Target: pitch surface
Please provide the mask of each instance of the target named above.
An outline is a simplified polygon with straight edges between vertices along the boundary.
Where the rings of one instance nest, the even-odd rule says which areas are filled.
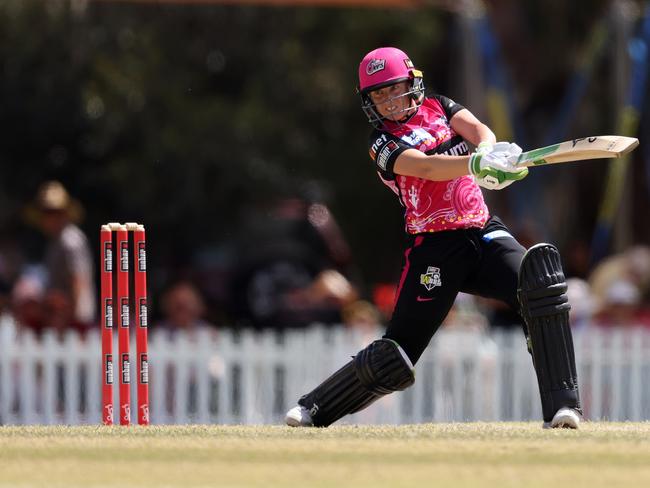
[[[464,424],[427,424],[406,426],[334,427],[327,429],[294,429],[276,426],[153,426],[145,428],[131,427],[0,427],[0,487],[139,487],[279,487],[298,486],[321,487],[412,487],[416,486],[465,487],[545,487],[564,486],[597,488],[650,486],[650,423],[585,423],[580,431],[560,430],[542,430],[539,423],[468,423]]]

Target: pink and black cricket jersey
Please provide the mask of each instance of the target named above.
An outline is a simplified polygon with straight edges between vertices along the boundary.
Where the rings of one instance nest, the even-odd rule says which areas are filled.
[[[446,97],[437,95],[426,99],[414,115],[405,122],[397,123],[387,121],[381,130],[374,130],[369,141],[370,158],[375,162],[377,172],[383,183],[391,189],[398,197],[405,210],[405,225],[407,233],[412,234],[428,233],[447,230],[477,227],[482,228],[489,218],[489,212],[480,189],[472,176],[463,176],[449,181],[433,181],[415,177],[399,175],[393,172],[393,167],[398,156],[407,149],[415,148],[428,155],[441,154],[457,156],[469,154],[469,149],[462,137],[454,132],[449,122],[455,113],[465,108]]]

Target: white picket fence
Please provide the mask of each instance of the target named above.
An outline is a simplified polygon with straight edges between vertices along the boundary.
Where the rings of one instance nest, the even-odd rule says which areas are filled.
[[[363,335],[338,327],[315,327],[302,331],[257,333],[220,331],[216,334],[202,333],[192,337],[178,333],[173,340],[161,334],[152,334],[149,346],[150,372],[150,411],[152,423],[161,424],[209,423],[266,424],[280,423],[286,410],[295,404],[297,399],[346,362],[361,348],[381,333]],[[344,419],[341,423],[371,423],[394,424],[428,422],[514,420],[540,420],[541,411],[534,371],[520,331],[487,333],[452,329],[439,330],[416,367],[416,384],[407,391],[385,397],[364,411]],[[99,334],[91,334],[83,340],[72,332],[59,341],[51,334],[38,341],[28,334],[17,338],[0,333],[0,424],[94,424],[100,422],[101,367]],[[575,338],[581,392],[587,419],[650,420],[650,332],[640,329],[615,329],[588,329],[577,332]]]

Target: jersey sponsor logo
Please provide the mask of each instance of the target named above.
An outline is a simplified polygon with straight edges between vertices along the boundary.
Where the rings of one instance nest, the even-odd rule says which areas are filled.
[[[418,295],[416,298],[416,301],[421,302],[426,302],[431,301],[435,299],[435,297],[423,297]]]
[[[385,60],[383,59],[373,59],[367,64],[366,69],[366,73],[367,75],[371,75],[380,71],[384,69],[385,67]]]
[[[468,154],[469,150],[468,146],[467,146],[466,142],[462,141],[449,149],[441,153],[445,155],[456,156],[464,155]]]
[[[386,170],[389,158],[393,153],[399,149],[399,147],[395,141],[389,141],[381,150],[379,153],[376,161],[377,161],[378,166],[384,170]]]
[[[435,142],[435,138],[428,132],[422,128],[417,128],[410,133],[402,136],[401,135],[401,139],[407,143],[412,146],[418,146],[423,143],[426,145],[430,145]]]
[[[382,134],[380,137],[375,140],[370,149],[370,154],[372,159],[374,160],[378,150],[380,149],[383,144],[387,142],[386,134]]]
[[[426,273],[420,275],[420,284],[424,286],[428,291],[432,290],[436,286],[440,287],[442,285],[441,280],[441,276],[440,269],[436,267],[429,266]]]

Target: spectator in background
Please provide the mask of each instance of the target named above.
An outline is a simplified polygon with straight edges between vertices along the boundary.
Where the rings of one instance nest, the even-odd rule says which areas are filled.
[[[637,288],[639,305],[650,306],[650,247],[644,246],[635,246],[621,253],[608,257],[598,264],[589,277],[589,283],[599,308],[610,299],[606,296],[615,282],[626,282]]]
[[[376,338],[381,333],[382,317],[380,312],[371,302],[364,300],[356,300],[342,307],[341,313],[343,325],[352,333],[358,347],[361,347]]]
[[[40,268],[25,271],[18,279],[12,291],[11,298],[11,307],[15,323],[17,327],[17,333],[28,331],[32,332],[37,338],[41,338],[46,330],[54,331],[60,338],[69,330],[73,330],[82,335],[87,331],[87,325],[76,320],[70,295],[62,290],[54,288],[47,289]]]
[[[75,330],[79,335],[84,336],[89,324],[79,322],[74,313],[74,309],[71,296],[62,290],[54,288],[48,290],[44,297],[44,306],[47,329],[54,331],[61,339],[66,331]]]
[[[377,308],[381,315],[382,323],[388,322],[393,312],[395,299],[398,288],[398,283],[388,283],[384,282],[375,284],[372,291],[372,299],[374,304]]]
[[[318,274],[307,284],[300,288],[287,290],[280,298],[282,307],[296,319],[304,316],[305,326],[310,319],[315,321],[320,316],[332,315],[334,321],[339,322],[343,319],[341,312],[344,308],[358,301],[358,293],[352,284],[338,271],[331,269],[326,269]]]
[[[175,283],[164,292],[161,298],[161,307],[163,315],[162,321],[158,323],[156,328],[171,337],[175,336],[178,332],[182,331],[188,334],[191,339],[196,339],[198,334],[203,331],[216,332],[216,327],[204,320],[205,307],[203,299],[196,286],[188,281],[180,281]]]
[[[11,308],[17,330],[16,332],[30,331],[37,336],[40,336],[44,328],[46,315],[44,305],[45,290],[43,282],[36,276],[28,273],[25,273],[18,279],[13,288],[11,294]]]
[[[598,310],[594,318],[594,324],[607,327],[634,327],[639,326],[650,327],[650,314],[641,307],[641,294],[637,285],[633,282],[629,280],[620,279],[614,281],[605,289],[604,294],[601,298]]]
[[[168,340],[173,340],[173,347],[181,347],[177,339],[179,335],[185,334],[185,338],[194,343],[199,343],[207,338],[214,339],[216,335],[216,327],[204,320],[205,306],[203,298],[197,287],[190,281],[183,280],[172,283],[163,293],[160,300],[161,309],[163,316],[162,320],[155,325],[154,334],[164,334]],[[160,382],[165,393],[164,398],[165,409],[170,412],[174,411],[177,406],[174,396],[180,394],[175,389],[175,385],[180,372],[177,364],[169,363],[163,366]],[[199,374],[196,365],[191,365],[189,369],[186,386],[188,390],[187,412],[191,415],[196,414],[198,402],[198,389],[197,385]],[[211,360],[221,365],[221,358],[214,354]]]
[[[365,300],[356,300],[342,307],[342,315],[343,323],[346,327],[368,333],[368,335],[373,334],[377,334],[379,330],[379,326],[382,325],[382,316],[379,310],[371,303]]]
[[[244,231],[237,250],[242,258],[234,277],[231,289],[231,301],[232,315],[241,323],[259,328],[274,327],[281,328],[306,326],[317,322],[329,324],[340,323],[342,307],[358,299],[358,291],[347,276],[351,261],[350,250],[337,223],[325,204],[298,198],[287,198],[275,202],[268,208],[252,212],[244,220]]]
[[[572,329],[576,330],[581,328],[590,326],[593,320],[593,316],[595,312],[595,306],[590,286],[586,280],[575,277],[567,279],[567,295],[571,304],[570,317],[571,325]]]
[[[72,309],[71,319],[80,327],[88,327],[94,323],[96,311],[96,297],[93,274],[93,260],[86,234],[75,224],[81,220],[82,206],[71,197],[63,185],[57,181],[48,181],[40,186],[33,204],[28,210],[30,215],[48,240],[45,255],[45,263],[47,274],[47,292],[54,291],[60,306],[61,293],[66,295]],[[60,311],[62,307],[55,307]]]

